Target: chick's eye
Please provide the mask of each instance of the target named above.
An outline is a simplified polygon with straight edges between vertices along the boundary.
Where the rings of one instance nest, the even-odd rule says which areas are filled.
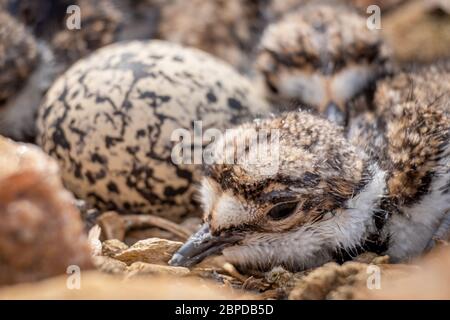
[[[288,202],[286,203],[282,203],[275,206],[269,210],[268,215],[272,220],[281,220],[288,217],[294,213],[297,206],[297,202]]]

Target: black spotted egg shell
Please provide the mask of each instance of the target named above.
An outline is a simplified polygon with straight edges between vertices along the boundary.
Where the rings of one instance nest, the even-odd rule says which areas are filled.
[[[171,141],[171,134],[175,129],[185,128],[192,132],[193,121],[202,120],[203,130],[210,128],[224,129],[268,112],[268,105],[249,81],[224,62],[202,51],[158,40],[117,43],[103,48],[76,63],[57,80],[48,92],[38,112],[38,143],[47,153],[58,161],[66,187],[79,197],[100,209],[112,209],[132,213],[146,213],[158,215],[177,221],[186,215],[199,213],[193,194],[201,165],[186,164],[176,165],[171,158],[172,148],[176,142]]]

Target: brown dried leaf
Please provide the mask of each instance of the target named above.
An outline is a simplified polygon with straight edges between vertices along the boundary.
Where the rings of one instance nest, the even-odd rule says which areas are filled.
[[[148,239],[139,241],[129,248],[115,255],[114,258],[124,262],[129,265],[137,261],[165,265],[170,259],[175,252],[181,247],[182,243],[163,239],[155,238]]]

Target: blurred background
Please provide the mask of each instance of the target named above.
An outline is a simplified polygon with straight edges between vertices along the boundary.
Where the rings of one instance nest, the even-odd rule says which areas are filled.
[[[60,61],[70,64],[94,50],[111,43],[123,40],[159,38],[197,47],[224,59],[241,70],[245,70],[249,63],[263,29],[271,22],[292,11],[297,7],[311,1],[305,0],[128,0],[101,0],[97,1],[81,0],[74,1],[62,0],[0,0],[0,10],[6,11],[28,27],[36,39],[42,40],[49,44]],[[381,7],[382,31],[394,49],[395,57],[401,62],[428,62],[450,56],[450,1],[446,0],[335,0],[336,3],[345,3],[354,6],[363,14],[369,15],[366,11],[369,5],[375,4]],[[81,13],[81,30],[66,29],[67,7],[74,4],[79,6]]]

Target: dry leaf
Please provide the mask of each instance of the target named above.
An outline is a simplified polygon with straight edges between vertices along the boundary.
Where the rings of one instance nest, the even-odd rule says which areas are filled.
[[[143,262],[159,264],[167,264],[167,263],[175,252],[181,247],[182,243],[163,239],[155,238],[148,239],[139,241],[132,246],[125,250],[115,255],[114,258],[124,262],[129,265],[133,263],[138,261]]]

